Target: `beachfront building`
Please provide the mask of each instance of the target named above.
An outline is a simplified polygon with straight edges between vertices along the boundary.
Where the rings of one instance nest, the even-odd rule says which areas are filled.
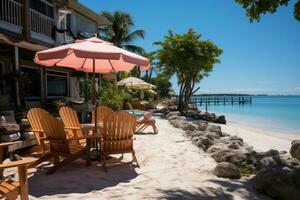
[[[56,68],[46,69],[35,64],[33,60],[35,52],[63,44],[70,43],[79,38],[87,38],[95,35],[98,26],[108,23],[105,18],[101,17],[86,7],[75,0],[1,0],[0,3],[0,106],[0,110],[27,108],[36,105],[44,105],[57,99],[68,97],[72,96],[72,85],[75,80],[73,77],[78,76],[78,72],[66,69]]]

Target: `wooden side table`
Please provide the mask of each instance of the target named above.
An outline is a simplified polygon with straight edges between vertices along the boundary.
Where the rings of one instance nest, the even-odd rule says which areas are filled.
[[[0,143],[0,164],[3,163],[3,162],[5,158],[5,151],[9,146],[14,144],[14,142],[7,142],[3,143]],[[0,179],[4,178],[3,177],[3,169],[0,169]]]

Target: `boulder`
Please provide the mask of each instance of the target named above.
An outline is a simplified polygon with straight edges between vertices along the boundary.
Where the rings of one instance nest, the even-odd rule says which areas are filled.
[[[218,139],[222,136],[220,136],[219,133],[207,131],[205,131],[205,136],[211,139],[212,140]]]
[[[209,147],[206,151],[207,153],[211,154],[226,148],[226,146],[222,143],[215,143],[215,144]]]
[[[217,125],[208,125],[207,128],[208,131],[218,133],[221,137],[222,134],[221,127]]]
[[[179,116],[180,116],[180,112],[178,111],[171,111],[166,114],[166,118],[168,118],[173,115],[175,115],[176,117],[176,115]]]
[[[272,149],[266,152],[261,152],[257,153],[254,157],[254,161],[253,161],[256,168],[256,171],[267,168],[284,166],[288,166],[288,164],[280,155],[279,151]]]
[[[245,152],[240,150],[233,150],[226,148],[224,148],[211,154],[211,157],[217,162],[228,162],[235,165],[235,166],[240,167],[243,163],[247,163],[247,157],[248,159],[247,153],[249,152]]]
[[[290,151],[291,156],[294,158],[298,159],[300,162],[300,140],[294,140],[293,142],[292,140],[292,145]]]
[[[193,131],[187,130],[185,133],[186,137],[190,137],[193,138],[198,136],[202,136],[206,133],[205,132],[199,131]]]
[[[213,171],[214,172],[212,173],[218,177],[229,178],[233,179],[237,179],[241,178],[241,174],[239,168],[238,168],[230,163],[226,162],[221,162],[220,164],[219,162]]]
[[[277,167],[271,168],[261,170],[251,181],[253,186],[255,190],[268,196],[275,199],[288,200],[299,200],[300,196],[300,168],[295,169],[287,167]]]
[[[221,116],[217,116],[215,120],[212,122],[222,124],[226,124],[226,120],[224,115],[219,115]]]
[[[231,141],[237,140],[243,143],[243,139],[241,137],[235,136],[229,136],[228,140]]]
[[[234,141],[230,141],[230,143],[226,146],[230,149],[232,149],[236,150],[242,148],[244,145],[244,143],[240,142],[242,141],[236,140]]]
[[[192,123],[186,123],[183,127],[182,125],[182,129],[185,130],[193,131],[197,130],[198,127],[194,124]]]
[[[198,126],[198,130],[201,131],[205,131],[207,129],[208,125],[209,124],[205,121],[199,120],[198,121],[194,121],[193,123]]]
[[[211,146],[214,144],[213,140],[211,140],[211,139],[204,136],[199,136],[197,140],[195,142],[197,146],[201,148],[205,151]]]

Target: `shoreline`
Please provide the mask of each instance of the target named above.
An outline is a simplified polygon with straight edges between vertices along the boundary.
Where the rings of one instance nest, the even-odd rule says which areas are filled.
[[[222,130],[223,131],[231,135],[236,135],[244,139],[244,140],[248,145],[253,146],[256,151],[267,151],[271,149],[275,149],[281,151],[285,151],[289,152],[291,145],[292,140],[300,139],[300,135],[292,134],[288,134],[284,132],[280,131],[269,130],[266,128],[260,127],[256,127],[249,125],[242,124],[229,121],[226,125],[217,124],[221,126]]]

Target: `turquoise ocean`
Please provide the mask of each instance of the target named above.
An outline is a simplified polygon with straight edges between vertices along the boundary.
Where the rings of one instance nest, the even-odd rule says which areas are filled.
[[[213,112],[217,114],[221,114],[225,115],[228,122],[260,128],[267,129],[271,131],[290,134],[295,134],[300,135],[300,96],[252,96],[252,104],[246,104],[242,105],[240,104],[229,104],[225,105],[221,104],[217,105],[212,104],[208,105],[208,112]],[[205,105],[200,106],[198,103],[197,107],[201,110],[205,110]]]

